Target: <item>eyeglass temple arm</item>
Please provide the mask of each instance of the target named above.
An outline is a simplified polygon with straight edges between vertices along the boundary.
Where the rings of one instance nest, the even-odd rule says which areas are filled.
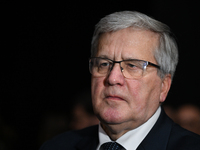
[[[155,67],[159,69],[160,69],[160,66],[157,65],[153,63],[149,62],[148,61],[148,65],[154,66]]]

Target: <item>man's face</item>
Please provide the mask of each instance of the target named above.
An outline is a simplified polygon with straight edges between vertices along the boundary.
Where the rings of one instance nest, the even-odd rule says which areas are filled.
[[[96,77],[92,76],[92,100],[95,113],[102,123],[107,124],[132,124],[127,128],[135,128],[147,121],[155,112],[159,106],[160,102],[163,102],[166,96],[166,94],[163,99],[162,90],[162,82],[161,78],[157,74],[157,69],[153,67],[148,67],[141,79],[128,79],[124,77],[121,71],[119,64],[115,64],[111,72],[107,76],[101,77]],[[108,58],[112,60],[118,61],[130,59],[138,59],[148,61],[157,64],[157,63],[154,57],[154,51],[158,45],[158,34],[145,30],[136,30],[129,28],[128,28],[114,32],[106,33],[102,34],[99,40],[98,51],[95,57],[101,57]]]

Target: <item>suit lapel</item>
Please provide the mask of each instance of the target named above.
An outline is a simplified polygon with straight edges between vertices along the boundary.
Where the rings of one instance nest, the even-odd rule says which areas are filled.
[[[98,126],[95,126],[93,130],[92,129],[91,133],[88,133],[88,135],[82,137],[82,139],[80,141],[75,147],[77,150],[96,150],[97,147],[99,142],[98,135]]]
[[[76,149],[79,150],[95,150],[96,149],[98,144],[97,139],[96,141],[93,137],[93,139],[89,138],[85,137],[87,138],[83,138],[76,146]]]
[[[168,141],[172,126],[172,122],[165,113],[163,109],[162,108],[161,114],[159,118],[154,126],[142,142],[138,147],[137,150],[156,150],[154,149],[162,150],[160,149],[164,150],[168,147],[167,146]]]

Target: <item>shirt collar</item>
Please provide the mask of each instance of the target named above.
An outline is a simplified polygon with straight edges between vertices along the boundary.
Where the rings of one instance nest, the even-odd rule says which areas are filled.
[[[156,122],[159,117],[161,112],[161,108],[159,107],[152,117],[146,122],[137,128],[130,131],[129,131],[122,136],[118,139],[115,141],[117,142],[123,146],[126,150],[135,150],[146,136],[152,128]],[[97,150],[99,150],[100,146],[104,143],[112,141],[111,140],[108,135],[107,135],[99,123],[99,144],[97,148]]]

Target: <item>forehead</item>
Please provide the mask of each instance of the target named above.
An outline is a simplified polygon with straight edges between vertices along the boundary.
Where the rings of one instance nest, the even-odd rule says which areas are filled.
[[[155,49],[158,45],[158,40],[159,36],[158,34],[148,30],[135,29],[131,28],[127,28],[115,32],[111,32],[105,33],[100,36],[98,47],[97,55],[98,57],[103,56],[105,56],[111,59],[119,60],[124,59],[140,59],[150,61],[155,61],[154,54]]]

